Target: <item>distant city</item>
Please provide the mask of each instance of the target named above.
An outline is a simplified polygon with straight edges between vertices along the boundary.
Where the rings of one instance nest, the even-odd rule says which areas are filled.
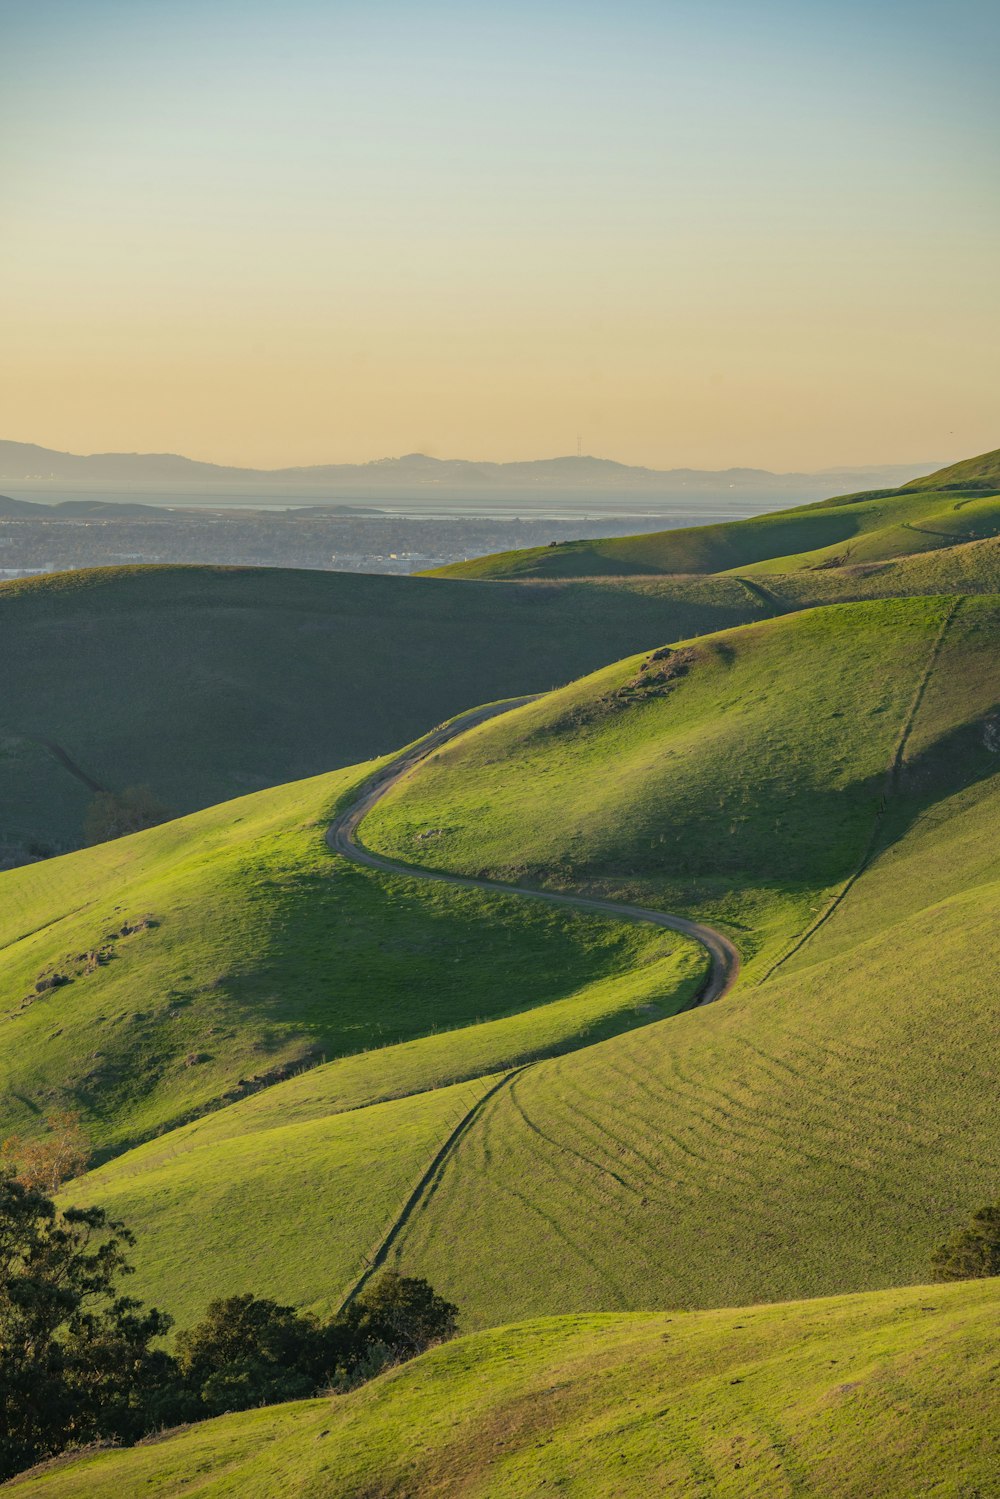
[[[587,532],[604,535],[627,534],[664,528],[664,519],[645,516],[610,517],[597,524],[545,519],[454,517],[417,518],[387,514],[351,515],[320,508],[287,511],[269,510],[221,512],[148,508],[148,516],[136,516],[134,506],[103,506],[104,511],[121,510],[121,515],[54,514],[42,519],[22,515],[3,517],[0,500],[0,580],[87,567],[156,563],[284,567],[370,573],[411,573],[484,554],[569,539]]]
[[[848,492],[893,486],[928,470],[929,464],[831,470],[813,474],[776,474],[756,469],[655,471],[585,456],[502,464],[433,459],[420,454],[362,464],[267,471],[220,467],[169,454],[71,454],[0,440],[0,580],[76,568],[158,563],[285,567],[373,573],[411,573],[489,553],[584,537],[623,535],[730,520]]]

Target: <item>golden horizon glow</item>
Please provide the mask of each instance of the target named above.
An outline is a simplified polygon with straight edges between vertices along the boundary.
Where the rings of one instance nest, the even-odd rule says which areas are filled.
[[[987,190],[998,105],[981,78],[989,59],[975,6],[934,7],[762,4],[513,5],[496,15],[469,4],[246,3],[134,5],[41,0],[3,25],[0,186],[6,207],[0,262],[2,437],[70,451],[173,451],[215,462],[260,467],[366,460],[411,451],[505,461],[583,450],[653,467],[808,469],[956,457],[998,445],[992,336],[998,322],[996,195]]]

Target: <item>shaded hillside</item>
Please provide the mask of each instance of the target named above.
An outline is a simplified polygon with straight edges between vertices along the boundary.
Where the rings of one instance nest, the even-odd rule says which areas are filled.
[[[988,1495],[1000,1460],[995,1421],[995,1329],[1000,1291],[997,1281],[707,1313],[580,1317],[527,1323],[448,1343],[346,1397],[302,1402],[222,1417],[128,1451],[81,1456],[18,1481],[13,1491],[29,1499],[117,1499],[124,1493],[268,1499],[281,1492],[319,1499],[392,1499],[431,1494],[449,1499],[519,1499],[552,1491],[587,1499],[615,1499],[625,1493],[709,1494],[731,1499],[779,1499],[807,1493],[825,1499],[910,1499],[917,1494]]]
[[[591,583],[530,581],[479,588],[461,582],[254,569],[162,568],[94,570],[0,586],[0,619],[6,647],[0,662],[0,867],[6,845],[13,858],[78,845],[95,783],[113,790],[147,783],[164,806],[178,814],[260,787],[353,763],[402,744],[472,703],[554,686],[628,652],[821,603],[916,594],[1000,589],[1000,542],[986,539],[888,560],[761,577],[711,576],[604,579]]]
[[[0,586],[0,843],[76,847],[94,782],[113,790],[144,783],[176,814],[254,790],[363,760],[407,742],[469,705],[526,691],[543,690],[652,641],[735,623],[767,611],[738,584],[727,579],[707,589],[680,582],[664,590],[612,585],[600,592],[566,586],[485,590],[421,579],[259,569],[156,567],[67,573]]]

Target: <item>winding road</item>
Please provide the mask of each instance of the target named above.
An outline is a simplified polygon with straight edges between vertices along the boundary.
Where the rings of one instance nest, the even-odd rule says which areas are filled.
[[[438,748],[480,724],[534,700],[533,695],[473,709],[440,726],[383,767],[361,787],[355,800],[340,811],[326,832],[327,843],[333,852],[358,864],[392,873],[428,879],[461,887],[509,894],[635,922],[645,922],[689,936],[699,942],[710,954],[710,970],[694,1004],[701,1006],[722,998],[734,985],[740,969],[740,952],[725,935],[708,926],[677,915],[602,898],[544,890],[456,874],[397,861],[369,851],[358,839],[358,830],[367,813],[393,787]]]

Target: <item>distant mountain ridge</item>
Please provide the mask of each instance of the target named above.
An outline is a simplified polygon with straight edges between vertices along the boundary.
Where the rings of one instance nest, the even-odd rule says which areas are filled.
[[[19,489],[46,488],[54,484],[152,490],[163,488],[247,486],[279,490],[286,487],[358,490],[505,490],[633,493],[637,495],[717,493],[724,491],[826,495],[838,487],[877,487],[898,485],[927,471],[927,464],[825,470],[817,473],[778,473],[746,467],[715,471],[686,468],[657,470],[590,456],[568,456],[504,463],[435,458],[417,453],[356,464],[335,464],[279,468],[271,470],[212,464],[174,454],[113,453],[75,454],[0,439],[0,484]]]

